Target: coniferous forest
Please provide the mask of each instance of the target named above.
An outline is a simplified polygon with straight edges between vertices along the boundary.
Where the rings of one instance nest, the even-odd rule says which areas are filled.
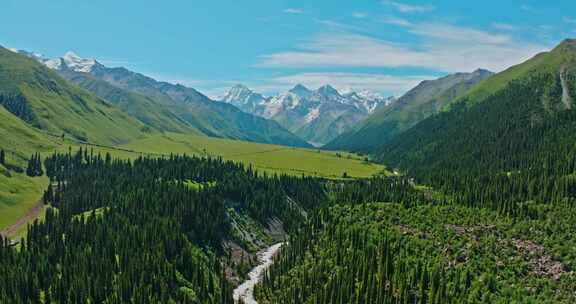
[[[5,303],[232,303],[231,294],[232,287],[225,277],[222,242],[230,236],[230,224],[226,210],[228,206],[247,212],[255,219],[263,221],[273,216],[283,221],[288,229],[302,221],[302,211],[286,200],[288,196],[305,208],[311,208],[324,200],[324,191],[315,179],[258,175],[249,167],[221,160],[182,156],[174,156],[163,158],[140,158],[133,161],[114,159],[109,155],[101,156],[81,150],[74,153],[51,155],[43,163],[51,184],[44,194],[44,202],[50,205],[44,221],[35,223],[29,227],[28,236],[17,248],[6,240],[1,241],[0,252],[0,302]],[[37,154],[30,161],[29,172],[37,172]],[[190,180],[202,186],[190,187]]]

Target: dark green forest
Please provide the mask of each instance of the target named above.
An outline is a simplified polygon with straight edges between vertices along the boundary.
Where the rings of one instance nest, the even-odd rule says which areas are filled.
[[[417,179],[418,183],[429,185],[446,194],[459,203],[496,209],[505,214],[530,213],[525,202],[534,201],[542,203],[551,202],[572,201],[576,193],[576,180],[573,175],[576,168],[576,135],[573,131],[576,127],[576,112],[562,109],[560,80],[558,75],[543,73],[512,82],[505,89],[482,102],[469,106],[466,101],[454,104],[451,110],[426,120],[382,148],[379,155],[381,161],[394,165]]]

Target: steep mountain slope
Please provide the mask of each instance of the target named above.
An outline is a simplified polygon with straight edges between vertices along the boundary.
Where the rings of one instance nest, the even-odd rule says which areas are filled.
[[[154,128],[164,131],[199,134],[215,137],[221,137],[265,143],[270,143],[305,147],[309,145],[274,122],[243,112],[235,107],[228,104],[213,101],[194,89],[183,86],[158,81],[146,76],[121,67],[115,68],[109,68],[92,59],[84,59],[70,52],[63,57],[55,59],[39,59],[47,66],[58,71],[62,76],[119,106],[124,110]]]
[[[272,97],[266,98],[244,86],[239,85],[232,88],[224,97],[222,101],[235,105],[244,111],[250,113],[277,121],[286,128],[307,141],[316,145],[322,145],[351,128],[354,124],[366,117],[381,105],[390,102],[391,98],[384,98],[376,94],[365,92],[351,92],[342,94],[332,87],[328,85],[322,87],[317,90],[310,90],[302,85],[297,85],[287,92]]]
[[[378,152],[378,158],[388,164],[406,170],[423,181],[447,189],[470,189],[466,195],[471,196],[470,200],[478,202],[494,200],[506,203],[514,200],[525,201],[538,198],[549,200],[561,199],[573,195],[576,152],[573,145],[576,140],[576,113],[572,108],[572,97],[576,95],[576,40],[567,40],[550,52],[541,54],[528,61],[505,71],[487,80],[452,104],[448,109],[423,121],[386,144]],[[481,189],[467,184],[485,185]],[[514,193],[507,197],[501,194],[510,192]],[[509,189],[505,193],[499,189]]]
[[[55,73],[34,60],[0,47],[0,102],[7,110],[33,126],[58,135],[63,134],[82,140],[86,140],[106,144],[116,144],[144,136],[146,129],[143,124],[99,98],[85,91],[70,84]]]
[[[324,147],[328,149],[338,149],[356,151],[369,151],[383,144],[398,134],[408,129],[420,121],[436,113],[447,104],[467,91],[476,84],[492,75],[490,71],[478,70],[472,73],[458,73],[430,81],[424,81],[389,106],[380,108],[350,131],[341,135]]]
[[[81,87],[110,102],[124,111],[152,128],[162,131],[198,134],[203,134],[190,125],[176,114],[173,109],[158,103],[154,99],[141,94],[128,91],[115,86],[103,80],[101,80],[87,73],[78,72],[67,70],[60,70],[59,74],[73,83]]]

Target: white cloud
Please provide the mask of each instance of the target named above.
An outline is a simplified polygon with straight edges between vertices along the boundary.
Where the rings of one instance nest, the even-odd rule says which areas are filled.
[[[412,23],[405,19],[392,16],[388,16],[380,19],[381,22],[388,24],[404,27],[407,27],[412,26]]]
[[[565,23],[576,24],[576,18],[567,17],[563,17],[563,20]]]
[[[365,18],[369,15],[367,13],[361,12],[353,12],[352,15],[354,18],[361,19]]]
[[[344,32],[347,31],[351,31],[362,32],[363,30],[362,28],[355,26],[338,22],[333,20],[319,19],[318,19],[313,20],[317,23],[322,25],[334,31],[340,31]]]
[[[385,0],[381,2],[383,3],[383,4],[392,6],[397,10],[400,12],[405,13],[414,13],[431,11],[435,9],[435,7],[431,5],[425,4],[427,5],[414,5],[393,1],[389,0]]]
[[[525,5],[521,5],[521,9],[524,11],[529,12],[531,13],[536,12],[535,8],[529,5],[523,4]]]
[[[453,25],[438,23],[422,23],[410,28],[410,32],[428,38],[452,42],[472,42],[477,45],[494,44],[503,45],[511,42],[511,37],[504,34],[495,34],[480,30],[469,28],[453,26]]]
[[[303,10],[295,8],[288,8],[283,11],[283,12],[289,14],[303,14],[304,12]]]
[[[517,29],[517,27],[513,25],[505,23],[493,22],[491,25],[494,29],[506,31],[513,31]]]
[[[308,43],[297,46],[295,50],[265,55],[260,58],[259,67],[285,67],[298,68],[321,67],[410,67],[427,68],[447,72],[471,71],[477,68],[487,68],[496,72],[527,59],[537,53],[547,49],[545,46],[518,41],[508,35],[438,23],[406,24],[406,31],[417,37],[412,44],[400,44],[363,35],[347,33],[335,33],[319,35]]]

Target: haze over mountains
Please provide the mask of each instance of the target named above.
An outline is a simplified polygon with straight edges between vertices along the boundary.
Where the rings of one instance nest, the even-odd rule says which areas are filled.
[[[248,87],[241,85],[233,86],[222,99],[222,101],[232,104],[246,112],[279,122],[283,126],[295,134],[315,145],[321,145],[325,144],[339,135],[349,130],[357,123],[367,117],[378,108],[389,104],[395,99],[391,97],[384,98],[378,94],[367,91],[341,93],[329,85],[325,85],[315,90],[311,90],[299,83],[289,91],[270,97],[266,97],[249,89]]]

